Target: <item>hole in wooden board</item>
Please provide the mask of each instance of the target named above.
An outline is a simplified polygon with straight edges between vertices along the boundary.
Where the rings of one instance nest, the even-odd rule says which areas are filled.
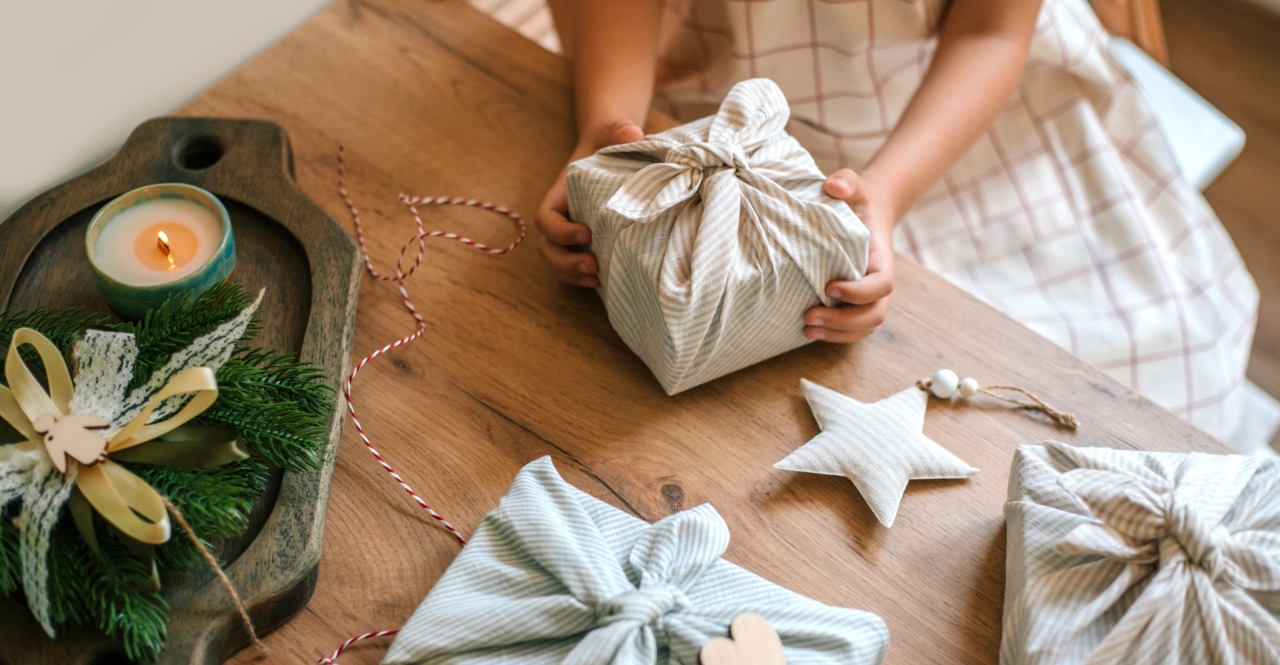
[[[96,656],[90,661],[90,665],[140,665],[141,661],[137,661],[129,658],[123,651],[116,650],[112,650],[100,654]]]
[[[179,144],[176,156],[177,164],[183,168],[196,171],[206,169],[216,164],[222,157],[224,153],[224,145],[218,137],[211,135],[199,135],[188,139]]]

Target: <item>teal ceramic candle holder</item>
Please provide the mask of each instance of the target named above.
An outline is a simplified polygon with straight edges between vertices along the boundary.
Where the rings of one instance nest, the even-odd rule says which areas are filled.
[[[165,183],[150,185],[129,191],[108,203],[94,215],[88,227],[85,238],[86,255],[92,268],[97,288],[110,307],[126,317],[140,318],[148,311],[157,307],[171,297],[183,293],[190,293],[194,298],[230,275],[236,263],[234,236],[229,214],[221,202],[211,193],[199,187],[178,183]],[[120,280],[103,270],[98,252],[99,240],[104,229],[122,213],[146,202],[165,199],[192,202],[210,212],[221,225],[221,239],[210,256],[191,273],[163,283],[146,285],[131,284]]]

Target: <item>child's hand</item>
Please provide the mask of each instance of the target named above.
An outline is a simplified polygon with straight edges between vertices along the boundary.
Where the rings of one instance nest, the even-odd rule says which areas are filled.
[[[885,320],[893,287],[894,271],[894,254],[892,244],[892,230],[896,217],[891,208],[891,198],[873,181],[860,178],[853,170],[841,169],[826,179],[824,191],[830,196],[844,200],[870,231],[870,244],[866,275],[859,281],[834,281],[827,285],[827,295],[846,304],[833,308],[819,306],[811,309],[805,315],[805,336],[810,339],[839,343],[852,343],[874,332]]]
[[[563,281],[571,285],[593,288],[599,288],[598,265],[594,256],[582,249],[591,242],[590,229],[584,225],[573,222],[568,218],[566,176],[567,167],[559,175],[555,183],[545,197],[538,211],[535,223],[543,235],[541,250],[544,259],[554,267]],[[638,141],[644,138],[643,132],[635,123],[620,121],[592,135],[581,136],[579,145],[570,158],[570,162],[586,157],[607,146]]]

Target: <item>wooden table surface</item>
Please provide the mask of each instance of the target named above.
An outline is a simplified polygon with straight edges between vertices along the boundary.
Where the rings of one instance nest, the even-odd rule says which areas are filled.
[[[377,446],[418,491],[466,534],[495,505],[522,464],[549,454],[568,481],[614,505],[650,521],[708,501],[720,511],[734,534],[726,558],[754,572],[822,602],[873,611],[886,621],[892,635],[886,663],[994,663],[997,659],[1004,584],[1005,535],[1002,507],[1014,447],[1051,438],[1075,444],[1166,450],[1228,452],[1227,447],[911,262],[900,259],[891,315],[879,333],[853,346],[813,345],[669,398],[648,371],[612,331],[596,294],[561,285],[538,255],[536,231],[523,246],[507,257],[485,256],[457,243],[435,240],[410,288],[428,323],[424,338],[370,364],[356,383],[356,403]],[[183,108],[181,114],[263,118],[281,123],[292,136],[298,183],[334,217],[351,226],[334,184],[337,143],[347,145],[349,188],[364,210],[371,253],[387,266],[413,229],[396,193],[477,197],[502,203],[530,217],[571,150],[574,138],[569,71],[565,62],[457,0],[338,2]],[[334,478],[318,586],[307,610],[266,638],[277,662],[313,662],[352,634],[400,627],[460,550],[375,464],[348,423]],[[771,465],[818,432],[799,389],[802,376],[868,401],[887,396],[944,366],[986,382],[1021,384],[1081,418],[1078,434],[986,401],[930,404],[924,433],[983,471],[968,481],[913,481],[891,529],[882,528],[849,480],[777,471]],[[357,357],[413,329],[393,284],[364,279],[354,342]],[[429,209],[427,222],[500,245],[513,233],[505,218],[481,211]],[[378,662],[387,641],[364,642],[342,658],[344,665]],[[255,662],[251,649],[232,662]]]

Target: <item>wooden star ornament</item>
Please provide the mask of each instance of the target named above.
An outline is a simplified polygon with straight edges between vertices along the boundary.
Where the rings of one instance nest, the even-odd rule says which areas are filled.
[[[904,489],[910,479],[956,479],[970,477],[979,472],[921,433],[929,394],[914,386],[875,403],[863,403],[835,391],[802,379],[804,393],[821,430],[820,434],[773,466],[780,469],[827,475],[845,476],[852,481],[884,526],[892,527]]]

